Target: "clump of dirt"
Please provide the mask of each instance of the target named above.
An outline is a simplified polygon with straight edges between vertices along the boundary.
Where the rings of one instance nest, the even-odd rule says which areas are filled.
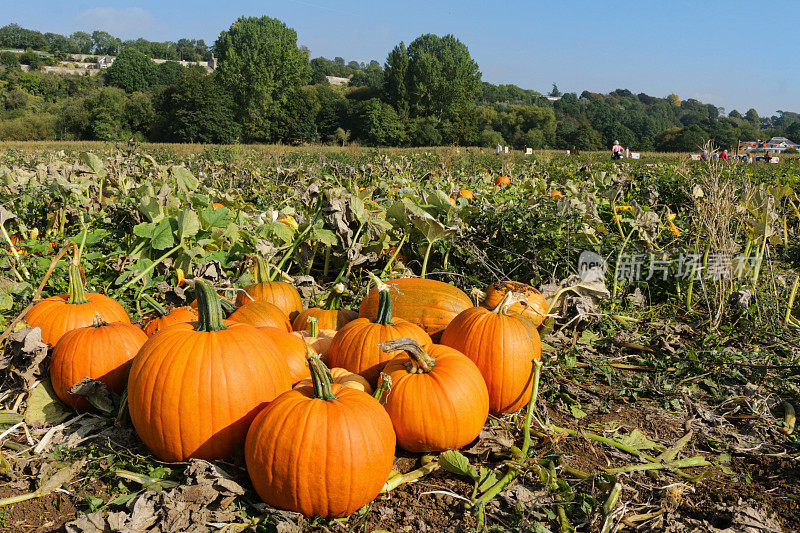
[[[61,493],[53,493],[42,497],[28,500],[0,508],[0,531],[15,532],[34,530],[38,533],[47,533],[61,531],[64,524],[74,518],[78,510],[73,496]],[[0,498],[5,498],[22,494],[29,491],[16,490],[6,487],[0,486]]]

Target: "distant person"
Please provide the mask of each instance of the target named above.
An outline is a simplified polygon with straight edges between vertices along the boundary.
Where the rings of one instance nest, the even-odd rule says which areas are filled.
[[[615,140],[614,144],[612,148],[612,159],[622,159],[624,154],[623,149],[618,140]]]
[[[729,155],[727,150],[725,149],[719,154],[719,158],[726,161],[729,160]]]
[[[502,145],[498,142],[495,149],[495,155],[499,155],[502,153],[503,149]]]

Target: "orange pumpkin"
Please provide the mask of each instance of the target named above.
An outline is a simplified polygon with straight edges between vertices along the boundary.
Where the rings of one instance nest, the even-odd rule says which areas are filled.
[[[92,325],[72,330],[64,334],[53,348],[50,371],[51,382],[58,397],[66,404],[78,410],[89,410],[93,407],[85,398],[71,394],[68,389],[85,377],[102,382],[110,391],[121,394],[125,387],[131,362],[148,337],[140,328],[129,323],[118,322],[109,324],[96,314]]]
[[[312,357],[310,361],[313,386],[301,387],[281,395],[272,402],[256,417],[247,435],[245,450],[247,470],[257,492],[264,502],[274,507],[301,513],[307,517],[318,516],[331,518],[348,516],[378,496],[392,468],[396,439],[389,416],[376,399],[362,391],[332,383],[330,375],[318,357]]]
[[[282,281],[269,281],[267,264],[262,257],[257,257],[254,271],[255,283],[247,286],[244,291],[239,293],[235,302],[237,307],[242,306],[249,302],[256,301],[265,301],[274,305],[280,309],[292,320],[303,310],[303,306],[301,297],[297,290],[290,284]]]
[[[473,193],[469,190],[464,189],[466,190],[462,190],[458,193],[461,198],[465,198],[467,201],[471,203],[474,199],[474,197]]]
[[[328,297],[322,307],[318,307],[310,308],[299,313],[292,321],[292,328],[296,331],[304,330],[308,328],[308,318],[313,317],[317,319],[319,329],[328,330],[326,329],[338,330],[347,323],[358,317],[358,312],[347,309],[340,309],[342,295],[345,289],[344,284],[338,283],[332,288]]]
[[[507,310],[511,314],[518,314],[527,318],[537,327],[544,321],[548,312],[548,303],[544,296],[535,288],[529,285],[514,281],[499,281],[493,283],[486,287],[481,305],[488,308],[495,308],[509,291],[524,295],[527,301],[527,305],[521,302],[513,305]]]
[[[210,460],[229,457],[244,439],[250,423],[263,406],[291,387],[288,365],[277,352],[277,348],[263,332],[247,324],[223,320],[218,296],[206,281],[196,280],[195,285],[199,301],[199,322],[176,324],[151,337],[140,350],[133,362],[128,380],[128,406],[133,425],[141,439],[156,456],[165,461],[185,461],[192,457]]]
[[[436,343],[440,337],[442,332],[457,314],[473,305],[468,295],[452,285],[434,280],[418,278],[400,278],[385,282],[392,292],[392,307],[394,316],[407,320],[419,326],[427,332]],[[373,288],[365,298],[359,309],[359,317],[377,317],[378,305],[378,291]]]
[[[109,323],[119,322],[130,323],[130,318],[122,306],[113,299],[99,293],[85,293],[79,266],[72,262],[69,267],[69,292],[64,294],[45,299],[35,304],[25,317],[26,322],[32,326],[41,328],[43,342],[50,345],[54,346],[64,334],[71,330],[93,325],[95,312],[105,321]]]
[[[431,339],[425,331],[415,324],[393,316],[392,299],[389,286],[374,277],[380,297],[375,319],[359,318],[350,322],[337,332],[329,348],[327,356],[330,366],[341,367],[364,376],[371,385],[376,386],[379,375],[386,363],[399,353],[385,353],[377,346],[382,342],[408,336],[423,345],[432,344]]]
[[[310,378],[310,373],[307,361],[307,353],[310,347],[302,338],[279,328],[271,327],[259,327],[258,329],[268,336],[277,348],[279,354],[285,358],[289,370],[290,380],[293,385],[306,378]]]
[[[509,177],[509,176],[504,175],[500,175],[495,178],[495,185],[496,185],[501,187],[510,185],[511,181]]]
[[[345,369],[335,367],[330,369],[333,384],[339,384],[345,387],[360,390],[372,395],[373,391],[371,386],[363,377],[358,374],[355,374]],[[312,386],[312,379],[309,377],[302,380],[293,387],[296,389],[305,386]]]
[[[198,319],[197,311],[189,306],[175,307],[168,313],[156,317],[149,320],[142,328],[145,334],[149,337],[169,326],[178,323],[192,322]]]
[[[515,301],[512,297],[513,293],[508,293],[496,308],[490,310],[480,306],[465,310],[456,317],[443,333],[441,343],[462,352],[476,364],[484,378],[489,392],[489,411],[496,415],[515,412],[528,402],[532,394],[534,362],[540,361],[541,343],[537,330],[529,320],[518,315],[507,315],[508,309]]]
[[[248,324],[257,327],[274,327],[288,332],[292,331],[291,324],[288,318],[284,312],[276,306],[266,301],[255,301],[244,304],[229,316],[229,320]]]
[[[392,386],[384,405],[393,423],[399,446],[410,452],[430,452],[460,448],[475,439],[481,431],[489,412],[489,398],[486,384],[477,366],[459,351],[443,345],[431,345],[426,348],[409,339],[383,342],[381,348],[387,351],[404,350],[401,354],[390,361],[383,370],[391,379]]]

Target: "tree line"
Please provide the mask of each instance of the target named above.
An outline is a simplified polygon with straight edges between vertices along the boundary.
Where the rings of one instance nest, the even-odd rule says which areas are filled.
[[[383,64],[310,57],[308,49],[298,45],[296,32],[281,21],[267,17],[242,17],[221,33],[211,48],[201,40],[183,39],[177,42],[123,41],[104,32],[76,32],[68,37],[28,30],[12,24],[0,28],[0,47],[26,49],[31,70],[23,72],[20,55],[0,53],[0,140],[88,139],[119,140],[133,137],[140,140],[209,143],[260,142],[361,144],[379,146],[432,146],[453,144],[492,147],[499,143],[515,148],[606,149],[616,140],[635,150],[691,151],[710,138],[720,146],[733,146],[738,141],[783,136],[800,141],[800,113],[779,110],[776,116],[762,117],[752,108],[743,114],[672,94],[662,98],[620,89],[607,94],[588,92],[562,94],[554,83],[549,95],[511,85],[495,85],[485,82],[466,45],[451,35],[426,34],[392,48]],[[57,56],[91,52],[118,56],[113,65],[96,76],[62,76],[44,72],[30,62],[37,50]],[[199,67],[184,68],[174,61],[157,64],[150,59],[207,59],[213,50],[220,64],[212,74]],[[330,85],[327,77],[348,78],[346,86]]]

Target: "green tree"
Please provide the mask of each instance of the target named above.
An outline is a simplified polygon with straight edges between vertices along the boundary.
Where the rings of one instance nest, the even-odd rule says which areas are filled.
[[[409,64],[409,59],[407,50],[404,43],[402,42],[389,53],[384,69],[383,98],[403,117],[407,117],[409,108],[409,97],[407,85],[407,80]]]
[[[90,54],[93,49],[94,43],[91,35],[85,32],[79,31],[71,34],[70,39],[75,42],[78,52],[76,53],[86,54]]]
[[[393,108],[389,105],[376,98],[358,104],[355,114],[356,136],[366,144],[378,146],[393,146],[401,144],[404,139],[405,133],[402,121]]]
[[[111,66],[106,71],[105,78],[108,85],[121,88],[127,92],[144,91],[149,89],[157,83],[157,72],[156,65],[144,54],[133,47],[122,51]]]
[[[562,94],[558,87],[556,83],[552,83],[552,89],[549,94],[549,96],[554,97],[560,97],[563,95]]]
[[[165,87],[179,83],[184,74],[185,68],[181,64],[174,61],[168,61],[164,63],[158,64],[155,69],[155,75],[156,85]]]
[[[279,20],[264,16],[259,18],[251,17],[241,17],[227,30],[222,32],[216,42],[215,49],[221,63],[215,74],[220,81],[231,93],[237,106],[239,120],[243,127],[243,133],[248,140],[271,141],[278,140],[275,133],[281,129],[280,123],[287,120],[283,110],[292,98],[297,97],[297,91],[311,79],[311,73],[307,52],[298,49],[296,32]]]
[[[0,55],[0,65],[4,66],[8,70],[20,70],[20,63],[17,55],[10,52],[2,52]]]
[[[105,31],[94,31],[91,36],[92,37],[94,53],[102,55],[117,55],[122,46],[122,41],[118,38],[114,37]]]
[[[757,112],[754,108],[750,108],[746,113],[744,117],[747,121],[754,125],[758,126],[760,123],[760,118]]]

